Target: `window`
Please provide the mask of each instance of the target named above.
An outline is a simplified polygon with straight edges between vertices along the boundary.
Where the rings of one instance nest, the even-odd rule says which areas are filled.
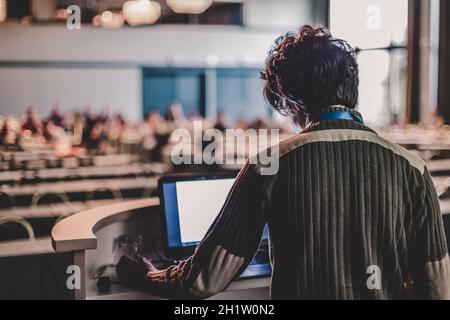
[[[217,105],[218,111],[225,112],[229,121],[233,123],[239,120],[244,120],[248,121],[268,117],[270,108],[263,95],[263,87],[264,83],[260,76],[259,70],[251,69],[219,69],[217,72]]]
[[[377,127],[383,126],[395,122],[402,121],[405,115],[406,106],[407,34],[408,10],[408,0],[330,0],[330,29],[334,37],[345,39],[357,50],[360,75],[359,100],[359,109],[368,124]]]
[[[185,114],[195,114],[215,118],[217,112],[224,112],[231,126],[238,120],[250,121],[269,116],[271,112],[268,104],[265,100],[263,94],[263,81],[260,77],[260,70],[252,68],[220,68],[216,69],[194,68],[143,68],[143,115],[152,110],[157,110],[162,114],[166,114],[168,105],[174,101],[181,103]]]
[[[205,106],[204,91],[204,69],[186,68],[145,68],[143,72],[144,79],[143,86],[143,115],[147,114],[151,110],[158,110],[161,114],[166,115],[168,106],[173,102],[178,101],[183,107],[184,114],[203,114]]]

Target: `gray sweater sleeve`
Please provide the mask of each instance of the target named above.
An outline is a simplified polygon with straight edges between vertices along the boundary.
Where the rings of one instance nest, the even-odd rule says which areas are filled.
[[[412,250],[415,257],[414,262],[416,272],[414,280],[417,297],[425,299],[450,299],[450,263],[442,217],[436,192],[429,172],[425,169],[424,176],[424,185],[421,200],[422,204],[420,213],[421,217],[418,231],[414,240],[415,246]]]
[[[169,297],[180,297],[207,298],[225,289],[246,267],[251,261],[260,243],[264,226],[266,222],[265,209],[267,202],[263,189],[264,177],[259,175],[248,162],[241,171],[227,198],[223,207],[204,238],[199,245],[194,255],[179,265],[175,265],[163,270],[149,273],[150,280],[154,283],[159,283]]]

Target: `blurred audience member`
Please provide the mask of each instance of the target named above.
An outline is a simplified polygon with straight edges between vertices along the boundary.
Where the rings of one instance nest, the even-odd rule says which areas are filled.
[[[192,121],[203,120],[203,119],[199,114],[198,112],[192,109],[192,110],[188,112],[187,116],[187,120]]]
[[[234,128],[237,129],[247,130],[248,126],[247,122],[243,119],[238,119],[235,124]]]
[[[45,139],[49,142],[53,142],[59,139],[61,139],[65,136],[65,132],[64,128],[60,126],[55,124],[52,120],[49,120],[43,123],[43,135]]]
[[[16,131],[12,127],[11,123],[12,119],[7,119],[4,123],[4,124],[0,132],[0,145],[7,150],[14,150],[18,149],[18,139],[19,137]]]
[[[108,138],[117,141],[120,137],[126,128],[126,123],[122,115],[120,114],[115,114],[113,117],[109,127],[109,131]]]
[[[26,112],[25,119],[23,120],[21,128],[22,128],[22,131],[28,131],[32,134],[41,134],[42,132],[42,124],[37,115],[34,107],[29,107]]]
[[[67,128],[65,118],[60,109],[58,106],[55,106],[52,110],[50,115],[48,119],[48,121],[51,121],[54,126],[60,127],[64,129],[65,131]]]
[[[226,113],[222,111],[219,111],[217,117],[216,124],[215,122],[214,128],[218,130],[223,132],[224,131],[228,128]]]
[[[174,102],[169,106],[166,118],[166,120],[170,123],[176,124],[174,125],[177,126],[177,124],[181,123],[185,121],[185,117],[183,112],[182,105],[178,102]]]
[[[248,128],[253,129],[254,129],[257,131],[263,129],[270,129],[271,125],[266,121],[266,119],[259,118],[251,122],[248,126]]]
[[[167,122],[164,117],[162,117],[158,110],[152,110],[150,111],[149,111],[145,119],[145,121],[141,126],[141,133],[145,136],[153,136],[159,134],[166,134],[169,130]]]
[[[108,141],[103,131],[104,121],[103,119],[99,119],[101,120],[96,121],[90,129],[88,136],[88,138],[85,144],[85,146],[88,150],[94,152],[92,153],[102,154],[106,153],[108,145]]]

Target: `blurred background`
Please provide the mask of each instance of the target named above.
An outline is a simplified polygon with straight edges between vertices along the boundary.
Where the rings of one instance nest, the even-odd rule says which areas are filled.
[[[0,284],[0,298],[68,298],[70,293],[59,285],[66,275],[60,265],[67,265],[69,256],[53,253],[49,236],[54,223],[69,215],[96,206],[155,195],[157,177],[169,172],[183,172],[239,170],[240,164],[175,166],[170,162],[171,134],[175,128],[193,129],[193,119],[202,121],[203,129],[214,128],[223,131],[228,128],[255,129],[280,129],[282,139],[295,133],[296,129],[289,121],[271,110],[263,96],[260,75],[268,50],[279,36],[304,24],[320,24],[329,28],[334,36],[345,39],[356,49],[360,72],[359,110],[367,123],[384,135],[418,154],[428,162],[440,196],[442,213],[450,212],[449,192],[450,178],[450,91],[447,87],[450,79],[450,5],[444,0],[102,0],[0,0]],[[231,151],[227,149],[225,140],[223,151],[238,159],[248,158],[248,150],[243,146]],[[192,157],[206,146],[193,141],[189,148]],[[23,279],[23,287],[9,276],[12,271]],[[28,271],[30,262],[37,267]]]

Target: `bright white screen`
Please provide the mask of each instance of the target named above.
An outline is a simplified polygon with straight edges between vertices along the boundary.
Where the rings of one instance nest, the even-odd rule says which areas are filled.
[[[176,183],[176,187],[180,228],[180,235],[182,243],[201,241],[210,226],[220,211],[233,184],[235,179],[221,179],[217,180],[181,181]]]

